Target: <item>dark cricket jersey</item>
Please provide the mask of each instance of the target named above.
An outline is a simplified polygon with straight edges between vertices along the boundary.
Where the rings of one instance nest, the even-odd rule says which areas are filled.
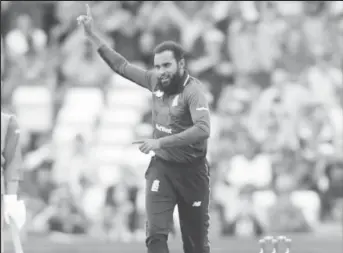
[[[145,88],[152,92],[153,103],[152,114],[153,118],[152,122],[154,129],[154,138],[161,140],[161,149],[155,151],[156,156],[168,161],[184,163],[190,163],[201,158],[205,158],[207,151],[207,139],[210,134],[210,118],[208,104],[204,93],[201,89],[199,81],[187,74],[183,79],[183,87],[178,94],[167,96],[159,89],[158,82],[158,78],[154,71],[147,71],[129,63],[127,60],[110,48],[104,45],[98,51],[103,60],[117,73]]]
[[[18,125],[16,120],[14,116],[6,114],[1,111],[1,194],[5,194],[10,189],[6,189],[7,182],[21,179],[21,161],[22,161],[21,157],[20,140],[19,141],[20,134]]]

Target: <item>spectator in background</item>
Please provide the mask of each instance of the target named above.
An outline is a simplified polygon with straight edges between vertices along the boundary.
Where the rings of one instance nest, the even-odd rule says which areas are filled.
[[[55,13],[56,17],[58,20],[57,24],[53,27],[51,31],[52,43],[61,46],[66,40],[75,30],[77,28],[77,24],[74,20],[74,17],[78,15],[80,11],[80,7],[82,6],[82,2],[72,1],[71,2],[65,1],[61,1],[56,3]]]
[[[326,168],[325,173],[328,179],[328,189],[324,194],[322,198],[325,202],[323,205],[323,212],[322,214],[324,219],[331,218],[338,221],[342,220],[343,216],[343,159],[338,158],[330,162]]]
[[[48,227],[50,232],[58,232],[68,234],[82,234],[86,233],[87,229],[87,222],[81,210],[76,205],[68,186],[66,185],[57,190],[52,197],[51,202],[52,211],[50,216],[47,221]]]
[[[297,173],[302,174],[298,172],[301,168],[299,168],[296,151],[286,147],[284,148],[275,150],[272,152],[270,152],[272,158],[273,172],[273,188],[275,188],[277,178],[281,175],[286,174],[291,174],[295,176],[296,178]]]
[[[299,121],[298,126],[298,131],[297,133],[300,140],[302,150],[311,156],[316,156],[318,157],[324,155],[324,156],[329,155],[333,153],[334,129],[332,123],[329,119],[329,116],[324,106],[325,105],[315,102],[310,104],[304,108],[304,113]],[[325,152],[330,152],[326,155]],[[327,148],[329,144],[329,151]],[[322,149],[324,146],[325,150]]]
[[[238,196],[240,200],[237,204],[239,205],[238,210],[233,219],[227,224],[226,223],[222,233],[225,235],[232,235],[240,237],[250,237],[255,236],[259,237],[263,233],[265,229],[262,224],[259,220],[258,216],[254,209],[254,205],[253,194],[254,189],[251,189],[248,185],[247,187],[242,188]]]
[[[251,186],[254,190],[264,189],[270,186],[272,178],[272,166],[271,161],[268,155],[263,153],[259,148],[256,143],[254,145],[252,140],[248,141],[245,147],[243,153],[239,153],[232,158],[230,164],[228,171],[227,177],[229,184],[233,187],[240,189],[247,185]]]
[[[69,172],[70,170],[69,177],[69,186],[73,195],[78,197],[82,192],[82,179],[85,177],[89,179],[92,178],[91,169],[91,164],[89,164],[89,158],[87,157],[88,153],[87,150],[87,146],[85,138],[81,135],[76,135],[74,141],[74,153],[71,158],[68,168]]]
[[[247,141],[242,153],[238,151],[227,163],[221,163],[221,174],[219,178],[225,178],[214,190],[215,191],[214,196],[220,205],[223,213],[223,219],[222,223],[227,224],[228,227],[223,230],[229,229],[230,233],[234,233],[238,228],[241,218],[243,219],[248,218],[253,225],[252,234],[257,234],[261,233],[261,227],[258,215],[254,210],[254,205],[253,192],[267,189],[271,186],[272,180],[272,165],[270,157],[259,150],[256,143],[252,146],[252,140],[246,139]]]
[[[275,68],[276,62],[280,54],[280,38],[282,35],[285,25],[282,19],[278,17],[276,11],[273,7],[271,2],[267,3],[262,3],[262,9],[259,17],[259,21],[256,25],[256,51],[258,55],[259,61],[260,69],[257,73],[253,74],[253,79],[260,87],[265,88],[269,87],[272,83],[271,82],[272,75]]]
[[[152,54],[155,43],[155,37],[153,33],[149,31],[146,31],[142,33],[139,40],[140,54],[141,56],[139,60],[140,61],[148,68],[152,65],[153,54]]]
[[[46,222],[46,218],[47,218],[45,214],[51,202],[51,198],[57,188],[52,176],[52,161],[45,161],[33,172],[25,173],[25,182],[22,186],[23,195],[25,196],[29,212],[28,227],[28,231],[36,231],[43,230]]]
[[[132,61],[137,60],[137,55],[141,55],[140,54],[139,40],[141,33],[140,27],[138,23],[140,18],[135,15],[138,11],[140,7],[139,1],[132,4],[121,2],[120,4],[122,8],[118,9],[118,10],[114,16],[116,17],[117,21],[116,20],[117,25],[114,27],[112,27],[108,34],[111,38],[114,43],[115,40],[115,47],[128,61]]]
[[[4,92],[8,98],[6,99],[12,99],[12,94],[18,86],[25,84],[30,84],[30,81],[37,80],[36,78],[42,74],[42,67],[44,66],[44,62],[42,62],[42,56],[45,52],[47,41],[47,37],[43,30],[34,26],[31,17],[25,14],[17,15],[16,17],[15,27],[7,33],[4,39],[7,57],[8,55],[9,66],[6,72],[6,86]]]
[[[215,110],[217,107],[218,100],[224,87],[231,81],[232,83],[232,67],[227,55],[224,54],[224,44],[225,38],[224,34],[217,29],[211,28],[210,30],[204,31],[198,39],[201,39],[204,45],[204,54],[200,55],[200,57],[189,62],[189,67],[191,72],[197,76],[207,84],[212,84],[211,86],[207,87],[213,96],[212,107]]]
[[[103,63],[102,60],[92,48],[90,42],[83,42],[81,47],[80,44],[76,52],[75,49],[72,53],[68,54],[68,50],[66,53],[66,57],[64,62],[62,66],[62,72],[66,80],[66,85],[73,87],[74,86],[99,87],[105,89],[104,85],[109,82],[110,77],[112,76],[110,68],[103,67]],[[72,36],[81,36],[79,30]]]
[[[282,168],[278,168],[278,170],[274,180],[274,192],[268,197],[269,201],[261,199],[265,204],[275,206],[270,209],[276,208],[275,217],[277,217],[277,213],[285,204],[285,219],[279,222],[286,222],[283,224],[287,227],[287,217],[291,220],[294,214],[295,220],[300,219],[300,216],[303,215],[304,222],[297,221],[304,226],[298,225],[302,228],[301,231],[315,231],[318,227],[320,219],[320,210],[321,208],[320,197],[318,193],[314,188],[306,187],[306,184],[301,177],[301,163],[293,157],[289,156],[293,154],[288,153],[288,166]],[[314,176],[315,172],[313,166],[309,166],[310,171],[308,175],[309,183],[313,185],[316,176]],[[288,224],[294,226],[295,232],[300,232],[296,229],[300,229],[296,222]],[[287,207],[291,208],[288,215],[287,213]],[[268,222],[270,227],[273,223]],[[295,209],[297,209],[301,212],[296,212]],[[283,229],[279,226],[280,232]],[[277,208],[279,202],[280,209]],[[286,227],[284,231],[288,231]],[[278,224],[282,227],[281,223]],[[266,198],[269,195],[265,195]],[[266,215],[269,215],[268,211]],[[260,198],[264,195],[259,196]],[[303,228],[307,227],[307,229]]]
[[[297,80],[292,79],[285,70],[276,70],[273,75],[272,80],[273,85],[267,89],[262,91],[252,106],[250,122],[252,133],[257,141],[264,144],[267,149],[278,149],[286,146],[293,149],[297,147],[296,130],[296,124],[299,119],[299,112],[307,102],[308,98],[310,95],[307,89]]]
[[[35,216],[34,216],[29,229],[30,231],[47,233],[51,233],[74,234],[85,234],[87,230],[88,226],[88,222],[81,209],[79,209],[67,185],[62,185],[54,191],[51,196],[48,205]]]
[[[104,222],[105,230],[109,239],[125,241],[130,241],[132,235],[129,229],[129,215],[132,211],[133,207],[129,199],[128,188],[123,184],[120,183],[115,186],[112,186],[107,189],[104,210]]]
[[[25,56],[35,55],[42,51],[45,47],[47,43],[47,37],[43,30],[40,29],[33,26],[32,21],[30,16],[24,14],[17,17],[16,27],[8,33],[5,39],[6,47],[7,45],[9,57],[18,61],[19,62],[25,58]]]
[[[68,153],[68,155],[60,158],[61,160],[56,161],[54,168],[54,177],[56,181],[59,185],[66,184],[69,188],[72,195],[75,199],[79,199],[82,194],[82,178],[86,178],[92,182],[91,178],[96,180],[96,174],[94,170],[93,165],[89,156],[89,149],[88,144],[84,136],[80,134],[76,134],[71,144],[71,149]]]
[[[221,98],[218,102],[218,110],[219,114],[218,131],[219,132],[217,138],[213,137],[216,144],[214,145],[217,149],[215,161],[220,163],[222,158],[226,157],[231,158],[234,153],[241,150],[244,146],[246,142],[246,138],[248,135],[247,121],[249,112],[250,103],[252,98],[250,92],[244,88],[232,86],[227,86],[223,91]]]
[[[303,211],[293,203],[291,195],[295,188],[295,184],[293,179],[290,175],[284,174],[277,179],[277,187],[276,192],[278,197],[274,205],[270,208],[269,213],[269,231],[275,233],[286,232],[290,233],[299,232],[308,232],[310,229],[309,225],[305,218]]]
[[[165,40],[173,40],[177,42],[182,42],[183,45],[185,45],[185,50],[189,52],[191,49],[196,38],[200,31],[204,29],[201,24],[203,24],[200,17],[197,7],[203,3],[194,1],[184,2],[177,3],[172,1],[161,1],[155,7],[149,23],[154,32],[156,39],[156,45],[161,42]]]
[[[259,51],[255,50],[257,45],[256,37],[257,29],[256,22],[258,21],[259,15],[256,9],[254,2],[243,2],[239,5],[240,11],[239,18],[235,19],[232,23],[230,27],[228,32],[229,36],[230,54],[236,71],[244,75],[256,73],[260,71],[260,66],[258,56],[258,52]]]
[[[307,85],[312,94],[313,99],[319,103],[324,105],[329,110],[335,107],[339,104],[340,94],[342,94],[343,88],[343,79],[342,70],[333,66],[331,63],[332,56],[328,53],[324,53],[317,56],[315,64],[306,72],[307,81]]]
[[[285,69],[292,76],[296,77],[300,75],[304,71],[308,68],[307,67],[313,63],[313,56],[309,50],[308,45],[307,47],[306,39],[304,35],[302,30],[297,26],[293,27],[288,27],[284,33],[281,46],[281,52],[276,62],[276,67]]]
[[[44,207],[45,207],[50,203],[50,199],[55,189],[57,189],[57,186],[54,181],[52,175],[52,170],[53,162],[51,161],[47,161],[40,165],[39,167],[35,172],[36,176],[34,180],[33,181],[35,188],[37,191],[36,195],[37,199],[35,199],[41,201]]]

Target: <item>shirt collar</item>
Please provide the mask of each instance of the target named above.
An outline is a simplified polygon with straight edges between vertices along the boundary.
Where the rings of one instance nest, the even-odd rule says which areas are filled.
[[[190,78],[190,76],[186,71],[182,80],[183,81],[183,85],[181,86],[185,87],[187,85]]]

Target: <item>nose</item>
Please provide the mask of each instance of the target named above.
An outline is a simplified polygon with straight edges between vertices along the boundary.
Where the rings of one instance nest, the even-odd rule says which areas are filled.
[[[167,72],[166,71],[163,67],[162,67],[158,69],[158,73],[159,77],[165,76]]]

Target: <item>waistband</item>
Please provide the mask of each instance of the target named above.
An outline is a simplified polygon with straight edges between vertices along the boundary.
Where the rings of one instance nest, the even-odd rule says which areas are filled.
[[[155,156],[152,157],[152,160],[158,161],[162,162],[171,166],[182,167],[190,167],[199,165],[203,164],[207,164],[208,166],[208,162],[206,158],[207,157],[203,157],[195,158],[193,161],[189,162],[179,162],[167,160],[164,159],[155,155]]]

